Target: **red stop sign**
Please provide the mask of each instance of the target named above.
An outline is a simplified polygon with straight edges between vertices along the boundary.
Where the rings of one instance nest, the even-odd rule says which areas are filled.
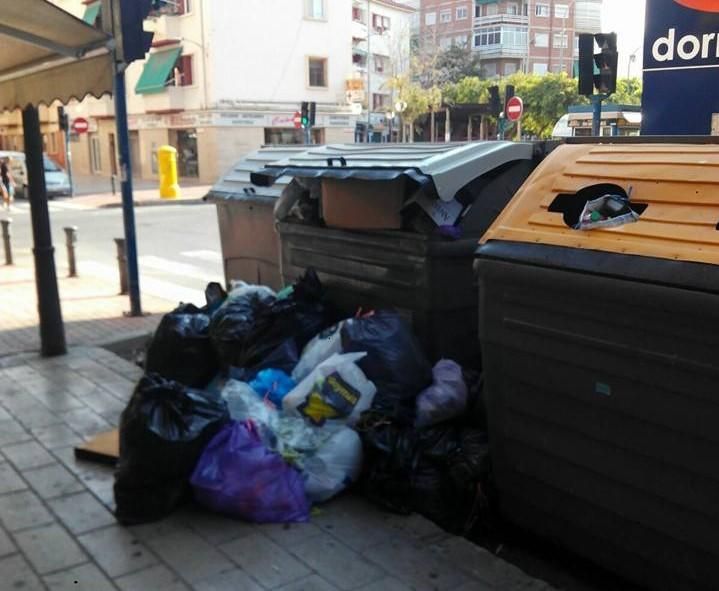
[[[301,127],[301,113],[299,112],[295,112],[293,120],[294,124],[295,129],[300,129]]]
[[[517,96],[513,96],[507,101],[505,114],[507,119],[514,122],[519,120],[523,113],[523,102],[521,98]]]
[[[72,130],[77,134],[81,134],[86,133],[89,129],[89,123],[86,118],[79,117],[74,119],[72,125]]]

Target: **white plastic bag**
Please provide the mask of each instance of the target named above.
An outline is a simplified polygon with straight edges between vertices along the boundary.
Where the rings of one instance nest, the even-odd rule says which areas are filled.
[[[237,421],[251,420],[257,425],[266,446],[281,455],[288,461],[299,467],[303,465],[306,456],[314,452],[337,431],[343,427],[341,423],[331,422],[326,424],[321,428],[314,427],[299,416],[287,416],[281,413],[269,402],[260,397],[248,384],[231,379],[221,393],[227,402],[231,418]]]
[[[333,497],[359,478],[362,466],[362,445],[360,437],[354,430],[345,427],[335,433],[313,454],[306,458],[302,472],[305,483],[305,492],[309,500],[314,503],[324,502]]]
[[[339,420],[351,426],[356,423],[362,412],[370,408],[377,389],[357,365],[357,361],[365,357],[367,353],[352,353],[350,354],[334,354],[319,365],[284,398],[283,405],[285,412],[302,416],[317,426],[323,426],[326,421]]]
[[[325,361],[334,354],[342,353],[341,330],[344,320],[323,331],[312,339],[303,349],[300,360],[292,373],[293,379],[299,383],[305,378],[320,364]]]

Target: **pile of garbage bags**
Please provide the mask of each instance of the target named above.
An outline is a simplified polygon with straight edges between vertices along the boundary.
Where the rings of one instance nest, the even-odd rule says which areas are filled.
[[[226,294],[218,284],[208,284],[205,307],[183,304],[163,318],[148,349],[145,372],[120,420],[120,453],[114,489],[119,522],[133,524],[162,519],[190,498],[211,510],[252,522],[307,522],[313,504],[325,502],[355,483],[368,497],[389,510],[404,513],[419,511],[452,532],[468,531],[486,507],[485,491],[489,477],[487,437],[471,409],[480,408],[478,380],[451,360],[440,360],[433,368],[406,322],[394,311],[380,310],[351,318],[339,318],[314,272],[310,269],[297,283],[277,293],[264,286],[237,284]]]

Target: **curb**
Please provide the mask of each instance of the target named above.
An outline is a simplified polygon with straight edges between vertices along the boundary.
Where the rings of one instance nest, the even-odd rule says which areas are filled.
[[[154,207],[180,205],[202,205],[206,203],[201,197],[196,199],[187,199],[159,201],[144,201],[134,202],[134,207]],[[122,208],[122,203],[107,203],[98,206],[98,209],[118,208]]]

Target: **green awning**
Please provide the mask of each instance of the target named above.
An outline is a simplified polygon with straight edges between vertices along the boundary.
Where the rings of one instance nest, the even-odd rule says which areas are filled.
[[[135,89],[136,94],[150,94],[164,92],[167,81],[182,51],[182,47],[179,46],[172,49],[151,53],[145,63],[143,71]]]
[[[498,0],[475,0],[475,4],[483,5],[490,4],[498,3]]]
[[[94,26],[100,13],[101,7],[101,2],[97,1],[97,2],[87,5],[83,17],[83,21],[89,25]]]

